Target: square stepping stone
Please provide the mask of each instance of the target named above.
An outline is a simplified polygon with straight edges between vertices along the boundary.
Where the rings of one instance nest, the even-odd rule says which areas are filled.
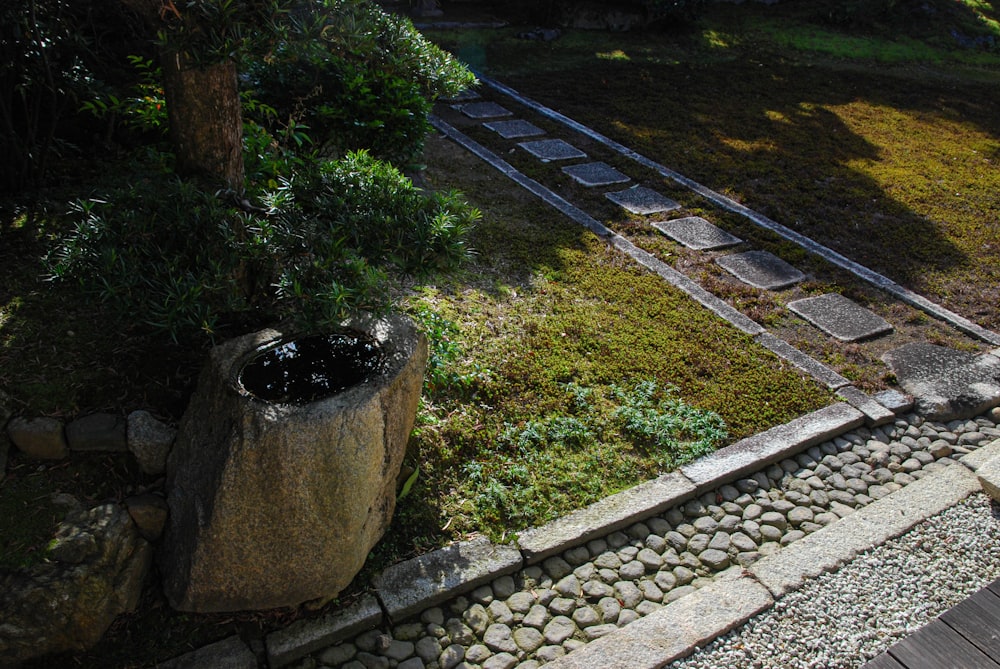
[[[471,88],[470,89],[466,89],[453,96],[440,98],[441,101],[454,103],[461,102],[466,102],[480,99],[481,95]]]
[[[496,121],[483,124],[485,127],[497,133],[505,139],[510,139],[542,135],[546,134],[545,131],[529,122],[524,120],[510,120],[506,121]]]
[[[708,250],[724,248],[738,244],[743,240],[726,232],[703,218],[695,216],[652,223],[653,227],[687,247],[696,250]]]
[[[757,288],[769,290],[777,290],[789,287],[803,280],[805,276],[802,272],[770,253],[765,251],[756,250],[743,253],[727,255],[716,259],[716,263],[729,272],[742,282]]]
[[[519,143],[519,146],[523,148],[533,155],[543,161],[562,160],[587,157],[585,153],[574,146],[560,139],[549,139],[547,140],[539,140]]]
[[[587,187],[606,186],[630,181],[630,177],[603,162],[595,162],[564,167],[562,171],[569,175],[577,182]]]
[[[475,102],[461,105],[461,113],[471,119],[482,119],[512,116],[513,112],[494,102]]]
[[[672,211],[680,208],[680,204],[649,188],[636,186],[622,191],[606,193],[607,198],[634,214],[646,215]]]
[[[893,331],[893,327],[883,318],[840,294],[830,293],[815,297],[805,298],[791,302],[787,305],[789,309],[827,334],[845,342],[854,342],[878,337]]]

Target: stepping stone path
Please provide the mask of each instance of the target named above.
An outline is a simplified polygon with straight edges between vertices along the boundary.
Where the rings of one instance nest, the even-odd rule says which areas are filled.
[[[593,540],[461,594],[383,629],[374,629],[315,651],[307,665],[344,669],[397,666],[407,669],[494,667],[535,669],[712,583],[718,577],[726,578],[729,569],[739,570],[917,480],[949,465],[1000,437],[999,408],[974,419],[943,423],[927,421],[915,413],[898,417],[893,423],[875,428],[860,428],[819,444],[624,529]]]
[[[893,332],[891,324],[869,310],[832,294],[793,302],[788,308],[830,337],[847,342],[858,342]],[[782,290],[801,282],[805,274],[773,255],[760,249],[716,258],[716,262],[742,282],[763,290]],[[727,198],[673,175],[670,171],[587,128],[494,82],[484,78],[485,89],[529,107],[542,116],[559,121],[569,128],[676,181],[726,209]],[[712,251],[740,244],[742,240],[697,215],[663,221],[651,221],[651,225],[687,248],[697,251]],[[605,193],[605,197],[634,214],[646,216],[681,209],[680,204],[652,189],[637,185],[625,190]],[[630,182],[630,176],[601,161],[565,167],[563,171],[578,183],[589,188]],[[513,116],[512,112],[496,102],[486,101],[475,91],[467,91],[453,98],[442,98],[463,115],[476,121]],[[587,158],[585,152],[560,139],[546,139],[518,144],[544,162]],[[786,343],[788,354],[778,353],[832,388],[843,378]],[[524,119],[484,122],[486,127],[507,140],[543,135],[547,132]],[[1000,337],[925,300],[927,304],[921,308],[968,334],[988,342],[997,342]],[[714,296],[698,297],[683,280],[675,281],[659,270],[654,270],[664,278],[740,329],[747,329],[745,321],[709,304]],[[444,132],[469,147],[455,128]],[[493,165],[510,175],[517,173],[516,167]],[[581,222],[589,228],[598,229],[602,224],[596,220]],[[554,196],[550,203],[561,198],[542,184],[536,184]],[[769,229],[768,225],[753,219],[755,223]],[[586,218],[590,214],[577,209]]]
[[[712,250],[724,248],[741,243],[741,239],[728,233],[701,217],[686,217],[684,218],[653,222],[652,226],[686,247],[695,250]]]
[[[673,211],[680,208],[680,204],[673,200],[668,198],[653,190],[645,187],[637,186],[625,190],[606,194],[608,199],[634,214],[645,215]]]
[[[471,119],[482,119],[504,117],[513,115],[513,113],[499,104],[492,102],[473,102],[461,106],[461,113]]]
[[[789,287],[801,281],[806,277],[803,273],[771,253],[764,251],[755,250],[721,257],[715,260],[718,264],[742,282],[757,288],[768,290],[778,290]]]
[[[453,103],[464,102],[481,99],[481,95],[471,88],[470,89],[466,89],[454,96],[440,98],[441,102]]]
[[[603,162],[596,162],[563,167],[562,171],[570,176],[577,182],[586,187],[594,187],[625,183],[631,180],[628,176]]]
[[[800,316],[824,332],[842,341],[854,342],[875,338],[893,331],[893,328],[886,320],[842,295],[835,293],[830,293],[815,297],[801,299],[788,303],[788,309]]]
[[[498,121],[486,123],[483,126],[494,131],[505,139],[512,139],[542,135],[546,134],[544,130],[527,121],[518,119],[519,120]]]
[[[556,160],[563,160],[581,158],[586,158],[586,153],[561,139],[546,139],[519,143],[519,146],[541,160],[546,162]]]

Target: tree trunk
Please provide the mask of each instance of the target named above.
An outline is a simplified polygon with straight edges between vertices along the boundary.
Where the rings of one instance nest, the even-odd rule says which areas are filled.
[[[175,170],[182,175],[207,177],[239,193],[243,193],[244,167],[242,149],[242,120],[236,66],[233,60],[196,66],[188,56],[166,46],[161,49],[160,57],[170,130],[170,136],[176,158]],[[136,12],[154,34],[165,26],[172,16],[183,19],[172,0],[121,0],[122,4]]]
[[[199,68],[185,65],[183,56],[165,51],[161,56],[164,90],[169,120],[171,141],[176,155],[175,169],[180,175],[201,176],[219,181],[238,193],[243,193],[244,169],[242,149],[242,117],[235,62],[230,61]]]

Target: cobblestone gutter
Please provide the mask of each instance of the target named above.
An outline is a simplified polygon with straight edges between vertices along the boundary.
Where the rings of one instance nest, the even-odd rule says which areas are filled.
[[[767,602],[852,556],[837,555],[829,565],[811,555],[799,566],[790,550],[803,539],[861,515],[869,507],[924,478],[959,470],[975,480],[958,462],[991,441],[1000,451],[1000,408],[971,420],[936,423],[908,413],[881,427],[862,427],[846,405],[837,405],[800,420],[795,430],[800,439],[793,443],[777,429],[732,446],[693,466],[690,473],[707,479],[700,486],[680,473],[643,485],[523,536],[526,547],[495,546],[481,540],[451,547],[390,568],[376,583],[376,590],[351,609],[323,619],[303,621],[267,637],[270,666],[429,669],[441,668],[528,669],[553,662],[581,667],[587,653],[569,653],[602,638],[620,635],[627,626],[676,604],[695,605],[728,581],[745,580],[745,570],[757,570],[755,598]],[[574,541],[559,538],[586,519],[592,525]],[[919,513],[902,513],[905,523],[917,523]],[[870,547],[866,535],[854,552]],[[725,611],[718,600],[709,608]],[[607,651],[608,642],[594,646]]]

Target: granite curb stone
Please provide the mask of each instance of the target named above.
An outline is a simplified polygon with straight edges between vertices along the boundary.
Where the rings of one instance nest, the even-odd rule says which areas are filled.
[[[1000,439],[996,439],[972,452],[962,457],[959,462],[971,470],[976,473],[991,461],[1000,457]]]
[[[771,463],[779,461],[808,447],[860,426],[864,421],[864,413],[845,403],[837,403],[735,443],[680,468],[681,473],[695,485],[699,493],[737,479]]]
[[[850,381],[833,370],[773,334],[767,332],[763,332],[754,336],[755,341],[782,358],[789,361],[798,368],[824,384],[829,388],[834,390],[849,385]]]
[[[631,669],[656,669],[674,660],[685,656],[701,645],[727,632],[773,605],[774,600],[764,587],[746,576],[716,581],[606,636],[602,637],[547,665],[553,669],[592,669],[596,667]]]
[[[1000,501],[1000,458],[993,457],[979,467],[976,471],[977,478],[983,490],[995,501]]]
[[[890,389],[875,393],[872,398],[897,415],[911,411],[914,405],[914,401],[913,397],[894,389]]]
[[[890,423],[895,419],[895,412],[875,400],[854,386],[846,386],[837,390],[836,394],[864,413],[866,418],[866,424],[870,426],[878,426]]]
[[[296,622],[286,628],[273,632],[266,637],[266,646],[269,664],[273,667],[284,666],[308,654],[380,625],[383,620],[382,610],[374,595],[365,595],[357,602],[346,609],[319,619],[305,619]]]
[[[158,669],[258,669],[258,663],[255,655],[245,643],[237,636],[233,636],[218,642],[203,647],[191,652],[157,664]]]
[[[518,544],[527,564],[534,564],[573,546],[587,542],[591,539],[626,527],[645,517],[654,515],[695,495],[695,486],[679,472],[672,472],[603,499],[583,509],[573,512],[544,525],[520,533]]]
[[[389,567],[374,579],[373,584],[377,595],[390,619],[401,620],[426,608],[446,600],[455,595],[457,591],[470,590],[493,579],[520,569],[523,562],[521,551],[511,546],[493,544],[483,537],[467,540]]]
[[[749,567],[749,572],[777,598],[802,586],[806,580],[835,569],[865,550],[903,533],[919,522],[957,503],[977,490],[977,480],[966,468],[955,463],[913,482],[895,493],[866,506],[835,523],[821,529],[784,548],[780,553],[763,558]]]

